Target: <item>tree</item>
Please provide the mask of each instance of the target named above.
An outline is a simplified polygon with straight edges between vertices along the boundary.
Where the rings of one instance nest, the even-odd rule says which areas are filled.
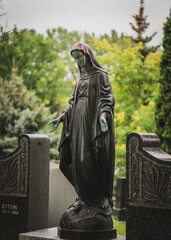
[[[48,108],[46,108],[44,104],[38,104],[36,95],[34,91],[28,91],[26,87],[24,86],[22,78],[15,75],[15,71],[13,67],[13,74],[10,80],[11,81],[5,80],[0,77],[0,93],[1,91],[0,100],[0,155],[5,155],[12,152],[17,146],[17,138],[22,134],[46,133],[50,137],[51,141],[50,156],[52,160],[59,160],[59,155],[56,148],[59,142],[59,136],[55,134],[48,134],[49,127],[47,125],[48,121],[55,116],[50,116]]]
[[[156,100],[156,118],[157,132],[161,140],[162,146],[165,151],[171,154],[171,11],[170,9],[170,14],[165,24],[163,30],[164,30],[163,47],[163,51],[160,64],[160,76],[159,81],[160,83],[159,94]]]
[[[63,99],[59,99],[58,97],[67,97],[72,91],[72,84],[71,80],[67,77],[68,73],[67,68],[66,57],[60,54],[56,49],[53,43],[54,39],[49,37],[45,38],[43,35],[37,34],[34,30],[30,30],[24,29],[19,32],[15,26],[13,31],[5,33],[0,44],[0,63],[0,76],[4,79],[11,80],[11,75],[13,64],[13,60],[15,60],[15,66],[17,73],[17,75],[23,77],[24,83],[28,89],[34,89],[38,97],[40,102],[44,102],[51,110],[51,112],[57,111],[58,113],[63,106],[61,106]],[[61,91],[62,87],[65,91]]]
[[[16,26],[11,32],[7,32],[3,34],[2,42],[0,40],[0,76],[4,79],[10,80],[13,64],[13,58],[15,61],[15,66],[18,76],[21,76],[25,84],[28,89],[34,89],[38,98],[40,103],[44,102],[47,107],[49,107],[52,113],[56,112],[56,116],[60,114],[62,110],[66,107],[69,97],[72,93],[73,87],[78,76],[78,70],[75,66],[75,63],[69,52],[75,43],[80,41],[84,41],[92,47],[92,40],[93,34],[89,34],[85,32],[81,34],[77,31],[69,31],[60,27],[56,29],[47,30],[47,35],[46,37],[40,34],[37,34],[35,30],[31,29],[31,30],[24,29],[19,31]],[[112,42],[116,40],[119,41],[122,37],[118,37],[116,32],[113,30],[110,36],[106,35],[104,36]]]
[[[125,171],[126,147],[125,142],[127,135],[133,132],[155,132],[155,113],[154,109],[155,105],[154,99],[158,89],[159,66],[160,52],[150,53],[142,63],[141,59],[141,55],[140,51],[143,47],[141,42],[134,46],[132,44],[130,39],[125,39],[124,47],[115,43],[111,44],[105,39],[102,40],[94,39],[94,45],[99,51],[104,50],[104,54],[97,56],[97,60],[102,64],[109,74],[116,101],[115,110],[116,147],[116,175],[124,175]]]
[[[143,33],[145,32],[148,27],[150,23],[146,21],[148,16],[144,16],[144,0],[140,0],[140,3],[139,14],[134,15],[133,18],[135,19],[136,25],[136,26],[131,23],[130,24],[133,30],[137,33],[137,37],[135,38],[131,38],[133,42],[137,44],[137,43],[142,42],[143,44],[143,49],[141,51],[142,56],[145,58],[150,52],[154,52],[158,49],[160,45],[153,47],[155,46],[149,47],[148,47],[145,45],[153,39],[153,38],[157,33],[158,32],[153,33],[150,37],[143,37]]]
[[[6,154],[10,152],[15,148],[17,143],[17,139],[21,134],[26,133],[34,133],[39,131],[48,121],[48,110],[43,104],[39,105],[37,103],[37,99],[33,91],[28,91],[24,85],[22,79],[15,75],[15,70],[13,67],[13,74],[10,80],[11,81],[5,80],[0,77],[0,93],[1,91],[0,100],[0,155]]]

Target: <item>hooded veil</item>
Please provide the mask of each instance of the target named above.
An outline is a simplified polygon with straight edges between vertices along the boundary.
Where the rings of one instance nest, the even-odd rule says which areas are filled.
[[[100,204],[104,198],[108,198],[111,203],[112,201],[113,186],[114,164],[115,157],[114,146],[114,135],[113,110],[115,101],[110,83],[108,78],[108,74],[98,62],[96,59],[92,50],[86,43],[77,43],[71,50],[71,56],[73,51],[80,51],[87,55],[90,62],[91,67],[88,74],[84,76],[84,69],[78,65],[80,73],[79,79],[77,80],[73,94],[66,109],[64,111],[64,118],[62,134],[59,148],[60,156],[60,169],[75,188],[79,196],[86,204],[93,205]],[[81,107],[78,112],[79,94],[79,87],[81,82],[87,81],[87,107],[82,116],[82,118],[86,118],[83,124],[79,121],[75,124],[77,120],[75,116],[80,114],[83,109]],[[108,131],[102,133],[99,120],[101,113],[105,113],[108,126]],[[76,139],[77,144],[73,143],[74,136],[80,136],[80,133],[84,133],[79,138],[82,140]],[[76,154],[76,160],[75,157],[75,152],[80,153],[83,148],[83,159],[81,159],[80,154]],[[89,139],[88,146],[86,140]]]
[[[85,54],[89,57],[93,67],[95,73],[96,71],[96,73],[102,71],[106,73],[107,73],[103,68],[98,62],[96,59],[94,54],[92,50],[87,44],[83,43],[80,42],[80,43],[75,44],[71,50],[70,52],[72,56],[72,52],[78,50],[76,51],[80,51]],[[82,68],[78,65],[80,73],[81,75],[82,71]]]

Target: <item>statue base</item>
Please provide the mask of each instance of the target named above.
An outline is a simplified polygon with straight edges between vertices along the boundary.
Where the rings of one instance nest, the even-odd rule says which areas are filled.
[[[71,230],[61,229],[59,226],[58,228],[58,237],[62,239],[80,240],[103,240],[116,239],[117,237],[116,229],[98,230]]]
[[[105,240],[117,238],[116,229],[113,228],[113,223],[111,215],[112,213],[112,209],[110,205],[108,207],[104,208],[100,206],[91,206],[86,204],[82,201],[79,199],[73,204],[72,204],[62,216],[59,225],[58,230],[58,234],[59,238],[63,239],[84,240]]]

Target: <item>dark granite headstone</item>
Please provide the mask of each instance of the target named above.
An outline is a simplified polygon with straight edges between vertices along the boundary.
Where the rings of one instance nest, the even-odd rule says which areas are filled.
[[[4,157],[0,157],[0,240],[19,240],[19,233],[40,229],[48,226],[48,207],[49,185],[49,154],[50,145],[49,138],[45,135],[22,135],[19,139],[18,148],[12,153]]]
[[[145,133],[131,133],[127,139],[127,206],[126,229],[126,240],[171,240],[171,156],[160,149],[160,140],[157,135]]]
[[[117,217],[118,219],[118,221],[125,221],[126,219],[126,177],[119,177],[121,178],[117,178],[116,191],[116,199],[115,206],[113,210],[113,215]]]

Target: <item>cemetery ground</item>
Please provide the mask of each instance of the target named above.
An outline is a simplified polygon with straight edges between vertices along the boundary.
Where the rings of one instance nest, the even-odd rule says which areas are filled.
[[[118,221],[116,217],[114,216],[113,215],[113,220],[114,226],[117,230],[117,234],[122,236],[126,236],[126,222],[124,221]]]
[[[49,148],[50,141],[46,135],[34,134],[29,135],[22,135],[19,139],[18,148],[9,155],[0,158],[1,167],[0,168],[1,183],[0,190],[0,228],[1,226],[0,237],[1,240],[19,240],[19,233],[25,233],[20,235],[20,239],[25,240],[38,239],[40,238],[29,238],[34,230],[34,234],[42,233],[42,229],[46,233],[55,231],[55,237],[50,239],[58,239],[56,230],[61,216],[68,206],[75,201],[76,195],[73,188],[60,171],[59,168],[52,164],[49,176],[49,161],[50,157]],[[118,222],[114,216],[114,226],[117,230],[118,239],[124,239],[125,234],[127,240],[171,240],[171,172],[171,156],[163,151],[160,147],[160,140],[156,134],[148,133],[133,133],[128,136],[126,144],[127,146],[127,177],[126,212],[127,210],[126,222]]]
[[[106,34],[98,37],[85,33],[81,35],[76,31],[69,32],[65,29],[60,28],[47,31],[46,37],[33,30],[24,29],[20,31],[16,25],[12,31],[7,32],[1,27],[0,32],[0,118],[1,122],[0,127],[0,240],[19,240],[19,234],[44,229],[55,229],[54,239],[58,239],[56,230],[61,216],[68,206],[75,201],[76,195],[73,190],[57,167],[51,168],[49,173],[49,159],[59,161],[59,154],[57,154],[57,146],[59,142],[59,132],[55,135],[51,135],[51,145],[48,137],[40,133],[47,134],[48,130],[47,121],[61,114],[67,105],[75,84],[78,74],[75,70],[75,64],[71,61],[68,51],[74,44],[82,39],[89,44],[96,52],[98,60],[109,74],[112,87],[116,96],[115,115],[116,145],[116,171],[117,177],[126,176],[127,182],[126,207],[127,213],[125,222],[119,221],[113,216],[114,226],[117,230],[118,235],[126,236],[126,240],[171,240],[171,154],[170,141],[171,137],[170,124],[170,95],[171,83],[170,79],[171,25],[171,11],[164,25],[163,49],[159,48],[156,52],[149,53],[145,58],[141,53],[148,48],[141,42],[134,44],[129,36],[119,35],[113,29],[110,36]],[[33,240],[28,236],[22,236],[22,240]],[[19,139],[17,148],[17,137]]]

